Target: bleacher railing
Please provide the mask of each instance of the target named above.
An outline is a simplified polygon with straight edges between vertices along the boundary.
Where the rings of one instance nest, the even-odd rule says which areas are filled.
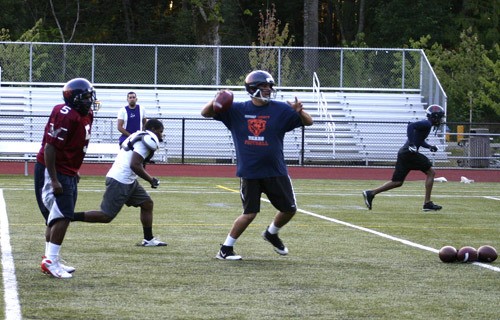
[[[320,82],[316,73],[314,73],[313,78],[313,96],[315,101],[317,101],[317,107],[319,116],[319,120],[327,120],[324,122],[325,126],[325,131],[328,144],[332,143],[332,156],[335,157],[335,122],[334,122],[331,114],[328,109],[328,104],[322,92],[321,91],[321,87]]]
[[[437,104],[441,106],[446,110],[447,102],[447,98],[446,94],[437,77],[430,63],[425,55],[421,55],[422,60],[421,65],[422,72],[421,73],[421,82],[420,86],[421,90],[421,94],[426,98],[428,105]]]

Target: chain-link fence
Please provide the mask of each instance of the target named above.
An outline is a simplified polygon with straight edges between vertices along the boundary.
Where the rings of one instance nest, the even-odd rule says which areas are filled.
[[[334,124],[326,120],[316,120],[314,127],[299,128],[286,134],[284,145],[284,153],[287,163],[291,165],[316,166],[391,166],[395,163],[398,149],[405,143],[407,122],[367,121],[338,121]],[[236,154],[230,132],[219,122],[211,119],[197,118],[160,118],[165,125],[164,142],[153,159],[160,163],[201,164],[236,164]],[[495,129],[493,124],[477,124],[478,127],[470,128],[465,124],[450,124],[458,130],[458,134],[447,131],[444,127],[429,136],[429,144],[437,145],[440,151],[432,153],[425,149],[420,150],[433,161],[435,166],[447,167],[500,168],[500,135],[488,133]],[[4,133],[1,141],[40,142],[48,116],[30,115],[23,117],[17,117],[17,123],[12,123],[10,135]],[[116,117],[95,117],[91,144],[108,144],[117,146],[119,133],[116,129]],[[324,138],[318,139],[317,132],[324,133],[324,128],[331,125],[351,128],[348,136],[340,133],[334,134],[331,139]],[[7,115],[0,115],[0,124],[4,118],[13,119]],[[368,132],[365,128],[371,128]]]
[[[13,42],[0,42],[0,93],[10,87],[60,88],[67,80],[77,77],[86,77],[98,88],[140,88],[144,90],[209,89],[227,88],[241,90],[245,75],[252,70],[265,69],[272,73],[279,89],[304,92],[312,90],[314,74],[321,82],[320,91],[333,93],[344,92],[416,94],[422,96],[422,105],[438,104],[446,108],[446,96],[423,51],[411,49],[369,48],[318,48],[284,47],[160,45],[32,43]],[[404,142],[406,121],[392,123],[355,121],[355,117],[332,121],[319,117],[312,128],[308,127],[288,134],[285,143],[285,156],[289,163],[307,164],[348,165],[387,164],[395,160],[395,150]],[[212,120],[185,117],[173,118],[162,117],[166,125],[166,144],[163,153],[158,154],[160,161],[190,163],[216,162],[225,163],[235,161],[231,137],[222,125]],[[487,125],[477,124],[470,128],[465,124],[449,124],[448,130],[438,133],[436,144],[442,145],[447,157],[431,155],[437,164],[441,163],[446,166],[496,166],[498,151],[498,129]],[[13,110],[0,95],[2,130],[2,140],[17,139],[21,136],[23,141],[36,141],[40,138],[46,118],[38,118],[33,114],[9,117],[8,113]],[[93,138],[93,143],[106,143],[117,140],[115,119],[97,116]],[[207,146],[210,139],[219,141],[220,153],[214,154],[217,148]],[[386,147],[377,152],[378,144],[391,144],[390,152]],[[369,106],[375,114],[380,109],[376,102]],[[322,128],[321,140],[312,132]],[[26,95],[20,105],[31,105]],[[204,130],[215,134],[207,136],[199,133]],[[343,107],[344,114],[348,114],[347,102]],[[342,128],[348,128],[348,136],[341,132]],[[421,108],[412,112],[423,112]],[[9,97],[13,102],[17,97]]]
[[[500,123],[457,123],[451,122],[446,124],[446,140],[450,154],[450,158],[456,160],[456,165],[462,167],[485,168],[500,168],[500,134],[495,132],[500,132]]]
[[[325,88],[373,88],[407,90],[421,90],[422,51],[409,49],[326,48],[282,47],[256,47],[169,45],[92,44],[0,42],[0,65],[3,69],[3,82],[9,83],[30,82],[50,82],[63,83],[72,78],[84,77],[96,84],[131,84],[179,86],[241,86],[245,74],[256,69],[266,69],[274,75],[278,86],[289,87],[310,87],[313,73],[317,73]]]
[[[0,42],[0,64],[3,85],[24,85],[57,83],[62,84],[75,77],[83,77],[98,85],[122,86],[141,85],[148,87],[240,87],[247,73],[256,69],[264,69],[274,75],[278,87],[301,88],[311,88],[314,72],[321,80],[322,90],[388,91],[420,92],[425,103],[442,105],[446,109],[446,96],[423,51],[415,49],[373,48],[329,48],[230,46],[99,44],[78,44],[18,42]]]

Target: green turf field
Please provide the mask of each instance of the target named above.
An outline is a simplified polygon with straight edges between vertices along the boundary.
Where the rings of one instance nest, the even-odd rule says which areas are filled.
[[[244,261],[220,261],[213,258],[241,209],[238,192],[239,182],[236,178],[163,178],[159,189],[151,191],[155,206],[154,235],[168,242],[168,247],[143,248],[135,245],[143,238],[137,209],[125,208],[111,224],[72,223],[62,248],[62,257],[77,269],[72,279],[60,280],[42,274],[38,269],[44,249],[44,226],[34,198],[32,177],[0,176],[0,188],[5,199],[9,226],[1,225],[10,235],[22,319],[467,319],[499,319],[500,291],[500,259],[488,265],[459,263],[447,264],[440,262],[436,252],[443,245],[478,247],[486,243],[500,249],[500,185],[493,183],[462,184],[458,182],[435,183],[433,200],[445,208],[437,213],[422,213],[423,181],[408,182],[400,188],[379,195],[375,198],[372,212],[366,209],[360,191],[380,185],[380,181],[293,180],[300,212],[279,234],[291,252],[282,258],[260,236],[276,211],[264,201],[261,213],[238,241],[234,251],[243,256]],[[79,186],[78,211],[98,209],[104,187],[104,177],[83,177]],[[10,305],[5,298],[1,304],[3,310]]]

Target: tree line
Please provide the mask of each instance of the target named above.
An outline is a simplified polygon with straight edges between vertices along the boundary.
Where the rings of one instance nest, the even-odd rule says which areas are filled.
[[[245,0],[95,0],[91,1],[75,0],[0,0],[0,41],[27,41],[81,43],[106,43],[246,45],[324,47],[417,48],[424,49],[448,96],[448,121],[500,122],[500,78],[498,21],[500,6],[500,0],[439,0],[269,0],[265,1]]]

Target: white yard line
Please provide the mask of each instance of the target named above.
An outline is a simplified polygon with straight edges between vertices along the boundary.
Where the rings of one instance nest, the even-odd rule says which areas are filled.
[[[298,209],[299,212],[321,219],[332,222],[352,228],[369,233],[391,240],[413,247],[424,250],[432,252],[437,254],[440,250],[430,247],[426,246],[407,240],[395,237],[378,231],[348,223],[337,219],[331,218],[314,213],[306,210]],[[500,272],[500,268],[488,264],[477,262],[473,262],[472,264],[488,269],[498,272]],[[267,202],[270,202],[266,199],[261,199]]]
[[[17,282],[15,272],[14,260],[12,254],[12,249],[10,243],[9,225],[5,202],[2,189],[0,189],[0,230],[2,262],[2,273],[4,290],[5,314],[5,319],[14,320],[22,319],[20,304],[18,296]]]
[[[500,201],[500,198],[496,197],[486,196],[484,196],[484,198],[492,200],[495,200]]]
[[[336,219],[328,217],[308,211],[300,209],[297,209],[297,211],[313,217],[328,221],[355,229],[365,232],[369,233],[391,240],[413,247],[424,250],[432,252],[437,254],[440,250],[430,247],[426,246],[403,239],[399,238],[374,230],[356,225]],[[488,264],[477,262],[473,262],[472,264],[491,270],[498,272],[500,272],[500,268]],[[216,187],[226,190],[234,192],[239,193],[239,191],[222,186],[219,185]],[[261,200],[270,203],[269,199],[261,198]]]

